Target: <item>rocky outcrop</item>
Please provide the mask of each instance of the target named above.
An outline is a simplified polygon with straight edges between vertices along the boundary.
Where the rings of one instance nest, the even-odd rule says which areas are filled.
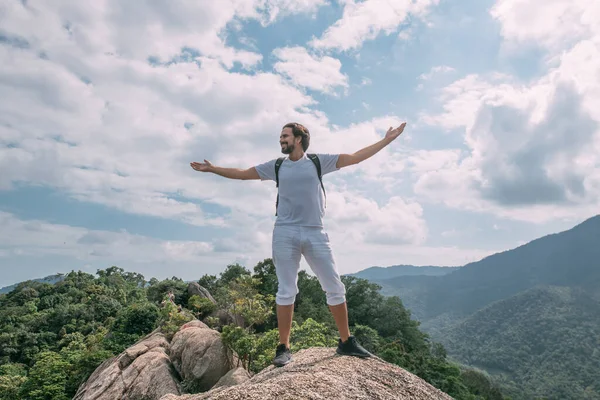
[[[354,357],[338,356],[333,348],[311,348],[295,353],[293,362],[281,368],[269,367],[252,377],[234,386],[221,386],[201,394],[179,396],[171,394],[163,396],[160,400],[239,400],[298,399],[397,400],[401,399],[412,400],[452,400],[452,398],[429,384],[420,378],[399,367],[376,358],[360,359]]]
[[[208,390],[219,383],[223,386],[242,380],[233,365],[238,359],[228,351],[222,342],[219,333],[198,320],[194,320],[180,327],[170,343],[162,333],[155,331],[117,356],[107,360],[96,369],[84,384],[80,387],[73,400],[157,400],[167,394],[195,393]]]
[[[119,355],[104,362],[79,389],[73,400],[181,400],[328,399],[363,399],[452,400],[449,396],[404,369],[376,358],[364,359],[337,355],[334,348],[310,348],[295,353],[293,362],[281,368],[270,366],[253,376],[238,366],[238,359],[222,343],[220,333],[197,320],[181,325],[170,343],[159,330],[152,333]]]
[[[210,328],[200,321],[194,320],[183,325],[172,339],[170,357],[173,365],[184,381],[187,390],[195,392],[206,391],[213,387],[219,380],[231,370],[237,361],[229,352],[221,340],[220,333]]]
[[[202,298],[206,298],[210,300],[213,304],[217,304],[215,300],[208,290],[200,285],[196,282],[190,282],[187,289],[189,297],[196,295],[200,296]]]
[[[168,355],[169,343],[161,333],[154,332],[118,356],[107,360],[99,366],[83,385],[79,389],[73,400],[136,399],[158,399],[166,394],[180,394],[178,373],[173,369]]]

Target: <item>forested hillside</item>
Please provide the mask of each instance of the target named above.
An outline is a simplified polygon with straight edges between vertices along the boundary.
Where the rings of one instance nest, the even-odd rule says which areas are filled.
[[[514,399],[554,398],[559,399],[600,399],[600,303],[582,290],[563,287],[542,286],[531,289],[507,299],[495,303],[476,313],[463,322],[439,334],[450,353],[461,362],[493,372]]]
[[[542,398],[579,399],[600,399],[600,353],[595,349],[600,348],[600,216],[595,216],[566,231],[542,237],[517,248],[490,256],[480,261],[469,264],[443,276],[399,276],[391,279],[374,281],[382,284],[381,294],[400,297],[406,307],[421,324],[421,328],[446,347],[450,356],[467,365],[483,369],[499,380],[512,397],[522,399]]]
[[[270,364],[278,340],[274,300],[276,281],[273,263],[268,259],[249,270],[237,264],[228,266],[220,276],[201,276],[198,282],[212,293],[215,302],[197,295],[190,295],[189,285],[176,277],[160,281],[113,267],[98,271],[97,275],[77,271],[65,275],[63,280],[55,284],[31,281],[19,284],[12,292],[0,296],[0,399],[62,400],[72,398],[77,389],[103,361],[121,352],[142,337],[158,328],[170,336],[185,322],[197,318],[222,333],[224,342],[238,353],[248,371],[256,372]],[[430,342],[398,298],[381,296],[377,285],[352,277],[343,277],[348,290],[349,316],[353,331],[365,346],[387,361],[398,365],[417,375],[457,399],[502,399],[501,395],[484,376],[474,371],[461,369],[447,360],[445,350],[441,345]],[[298,298],[292,337],[292,350],[315,346],[335,346],[337,332],[318,281],[301,270],[299,280],[300,294]]]

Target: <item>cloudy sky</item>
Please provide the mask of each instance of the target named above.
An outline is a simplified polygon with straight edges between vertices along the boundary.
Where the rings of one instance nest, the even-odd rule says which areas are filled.
[[[382,138],[387,128],[407,121],[405,133],[380,153],[361,164],[327,175],[327,225],[341,273],[354,272],[377,264],[460,265],[570,227],[598,213],[600,201],[600,3],[587,0],[168,0],[79,2],[63,0],[0,0],[0,286],[73,269],[91,272],[114,265],[152,277],[196,279],[206,273],[216,274],[235,261],[250,267],[269,256],[276,192],[274,182],[234,181],[192,170],[189,162],[207,159],[219,166],[246,168],[280,156],[278,138],[282,124],[296,120],[311,129],[311,152],[353,152]]]

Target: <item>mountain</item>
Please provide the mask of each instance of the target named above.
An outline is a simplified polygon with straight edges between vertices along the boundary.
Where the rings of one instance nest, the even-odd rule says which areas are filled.
[[[447,350],[449,355],[462,363],[489,371],[495,374],[513,400],[545,397],[560,399],[574,398],[579,399],[600,398],[600,378],[599,374],[600,358],[600,302],[581,289],[551,286],[539,286],[525,291],[509,298],[493,303],[470,316],[466,320],[447,330],[437,337]]]
[[[64,279],[64,275],[59,273],[60,274],[51,275],[43,278],[39,278],[30,280],[35,282],[42,283],[54,284],[63,280]],[[4,294],[8,293],[12,291],[20,285],[24,283],[30,281],[25,281],[1,288],[0,289],[0,294]]]
[[[445,315],[452,315],[457,318],[465,317],[493,302],[504,299],[538,285],[555,285],[581,288],[600,298],[600,216],[595,216],[569,230],[539,238],[517,248],[487,257],[477,262],[471,263],[442,276],[407,276],[392,278],[383,283],[385,295],[398,295],[415,316],[423,322]]]
[[[600,216],[595,216],[565,231],[541,237],[517,248],[492,255],[439,276],[416,275],[372,280],[382,287],[381,293],[387,296],[398,296],[411,315],[420,322],[420,328],[447,349],[449,356],[464,365],[484,370],[514,399],[600,399],[600,367],[600,281]]]
[[[459,267],[420,266],[406,265],[394,265],[387,267],[381,267],[377,266],[371,267],[353,274],[347,274],[347,275],[374,281],[385,280],[402,276],[417,276],[421,275],[432,276],[438,276],[445,275],[458,269]]]

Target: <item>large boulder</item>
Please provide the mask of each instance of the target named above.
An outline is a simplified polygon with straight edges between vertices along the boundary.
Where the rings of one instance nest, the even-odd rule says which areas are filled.
[[[169,343],[162,333],[154,332],[116,357],[107,360],[99,366],[79,389],[73,400],[97,400],[120,399],[124,400],[145,399],[151,400],[158,399],[167,394],[180,394],[179,379],[176,372],[172,367],[168,354]]]
[[[158,330],[153,332],[117,356],[107,360],[99,366],[79,389],[73,400],[157,400],[167,394],[195,393],[207,391],[216,385],[224,387],[242,382],[249,377],[235,367],[238,362],[237,357],[224,346],[219,333],[198,320],[194,320],[181,326],[170,341]]]
[[[171,342],[170,358],[173,365],[183,380],[183,384],[187,392],[202,392],[210,389],[237,364],[237,359],[233,353],[229,351],[222,341],[220,333],[210,328],[201,321],[195,320],[183,325],[174,336]]]
[[[393,400],[453,400],[450,396],[442,392],[415,375],[399,367],[376,358],[363,359],[337,355],[334,348],[310,348],[294,354],[294,361],[284,367],[278,368],[270,366],[251,378],[233,386],[219,386],[206,393],[180,396],[171,394],[163,396],[160,400],[233,400],[304,399]]]

